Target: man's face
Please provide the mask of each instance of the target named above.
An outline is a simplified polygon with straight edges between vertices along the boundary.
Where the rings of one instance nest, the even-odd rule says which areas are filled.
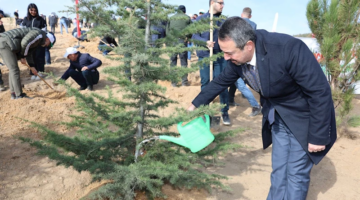
[[[243,50],[240,49],[236,47],[236,43],[231,39],[226,39],[224,40],[218,40],[219,45],[222,50],[224,53],[224,58],[225,60],[229,60],[233,63],[237,65],[241,65],[251,61],[252,58],[254,53],[254,44],[252,41],[248,41],[245,46]]]
[[[224,0],[214,0],[213,3],[214,14],[222,13],[224,6]]]
[[[77,57],[77,56],[76,52],[75,54],[69,54],[67,58],[71,60],[72,61],[76,61]]]
[[[43,46],[44,47],[49,47],[51,44],[49,37],[48,39],[47,37]]]

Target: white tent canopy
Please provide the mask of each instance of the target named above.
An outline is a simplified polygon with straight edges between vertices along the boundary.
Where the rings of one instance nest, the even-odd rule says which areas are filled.
[[[316,39],[314,38],[297,37],[295,37],[298,39],[302,40],[309,48],[313,53],[320,53],[320,47]]]

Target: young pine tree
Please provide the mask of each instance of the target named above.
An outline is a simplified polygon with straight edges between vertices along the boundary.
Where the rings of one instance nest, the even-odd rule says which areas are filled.
[[[170,67],[170,60],[165,56],[189,50],[177,44],[178,38],[184,38],[191,33],[209,30],[209,21],[205,21],[194,24],[179,32],[173,32],[165,38],[157,40],[151,40],[152,36],[158,34],[168,19],[169,14],[175,12],[175,6],[165,4],[158,0],[82,0],[80,4],[80,16],[97,22],[97,26],[89,33],[92,37],[108,35],[119,39],[119,47],[112,49],[117,54],[106,58],[118,60],[118,66],[107,67],[102,71],[110,75],[110,80],[121,86],[122,99],[115,98],[113,92],[108,88],[108,95],[102,96],[95,93],[87,96],[68,86],[69,94],[75,96],[78,110],[80,114],[71,116],[73,120],[66,124],[76,132],[75,137],[70,137],[60,134],[40,125],[36,125],[44,134],[43,140],[38,141],[22,138],[39,149],[39,153],[57,161],[61,165],[70,166],[79,171],[89,171],[93,176],[94,180],[109,180],[110,182],[93,193],[91,199],[133,199],[139,190],[146,191],[149,197],[164,197],[161,189],[164,184],[170,184],[177,187],[194,188],[204,188],[210,191],[214,187],[227,188],[220,182],[225,176],[203,172],[204,167],[215,164],[216,157],[221,153],[239,146],[231,144],[227,138],[233,135],[234,131],[217,134],[214,142],[210,146],[195,154],[188,149],[170,142],[156,141],[152,140],[154,136],[163,135],[178,136],[178,133],[169,131],[170,127],[182,121],[187,121],[204,114],[213,115],[220,106],[215,104],[211,109],[205,106],[190,113],[181,108],[166,116],[160,116],[158,111],[165,108],[174,101],[163,96],[166,88],[156,84],[158,80],[179,81],[185,74],[198,70],[199,63],[195,68],[188,68]],[[149,142],[138,149],[144,140]],[[192,48],[203,48],[199,42],[197,47]],[[166,48],[162,47],[165,42]]]
[[[360,11],[359,13],[360,0],[311,0],[307,6],[307,18],[311,30],[320,45],[321,52],[324,58],[321,63],[322,65],[326,66],[327,77],[332,90],[335,107],[340,106],[338,122],[340,123],[349,112],[351,109],[351,102],[353,98],[353,89],[352,84],[359,79],[359,59],[360,54],[359,47],[359,36],[360,32],[359,19]]]

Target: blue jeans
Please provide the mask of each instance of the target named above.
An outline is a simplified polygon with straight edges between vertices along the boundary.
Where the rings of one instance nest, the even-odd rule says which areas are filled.
[[[275,115],[275,121],[271,127],[272,141],[272,164],[271,185],[267,200],[305,200],[307,195],[310,181],[310,172],[313,166],[312,161],[288,127],[278,114],[277,112]]]
[[[45,56],[46,64],[51,64],[51,58],[49,48],[45,47]]]
[[[98,45],[98,49],[104,54],[102,55],[106,55],[110,52],[112,51],[108,49],[110,48],[106,45],[104,44],[102,45]]]
[[[188,60],[191,60],[191,55],[192,51],[188,51]],[[193,43],[189,43],[188,42],[187,47],[193,47]]]
[[[202,90],[209,84],[210,80],[210,66],[207,64],[202,65],[200,68],[201,88]],[[221,74],[221,73],[225,68],[227,65],[227,64],[223,57],[222,58],[218,58],[217,60],[213,62],[213,78],[214,78]],[[220,97],[220,103],[226,105],[225,107],[221,109],[221,112],[224,114],[228,114],[229,106],[228,101],[229,103],[229,98],[228,89],[226,89],[219,95]],[[199,57],[199,61],[203,60],[203,58]]]
[[[234,99],[236,88],[241,92],[248,101],[251,106],[254,107],[259,107],[259,105],[249,88],[248,88],[243,80],[244,79],[239,78],[234,84],[235,85],[230,86],[229,93],[229,102],[234,102]]]
[[[60,31],[62,35],[63,31],[63,28],[62,27],[64,26],[66,30],[66,33],[68,33],[68,27],[66,22],[65,19],[60,19]]]

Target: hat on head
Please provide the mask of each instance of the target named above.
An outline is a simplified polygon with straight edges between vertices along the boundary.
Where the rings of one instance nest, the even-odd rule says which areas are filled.
[[[180,10],[185,13],[186,13],[186,7],[184,5],[180,5],[178,8],[178,10]]]
[[[51,47],[55,44],[56,40],[56,39],[55,35],[51,32],[47,32],[46,37],[47,35],[47,39],[48,37],[51,43]]]
[[[204,14],[206,12],[202,9],[200,9],[199,12],[200,13]]]
[[[65,52],[64,57],[67,58],[70,54],[74,54],[78,52],[78,50],[76,48],[72,47],[68,47],[66,50],[66,54]]]
[[[0,9],[0,14],[4,16],[5,18],[5,15],[3,11],[1,10]]]

